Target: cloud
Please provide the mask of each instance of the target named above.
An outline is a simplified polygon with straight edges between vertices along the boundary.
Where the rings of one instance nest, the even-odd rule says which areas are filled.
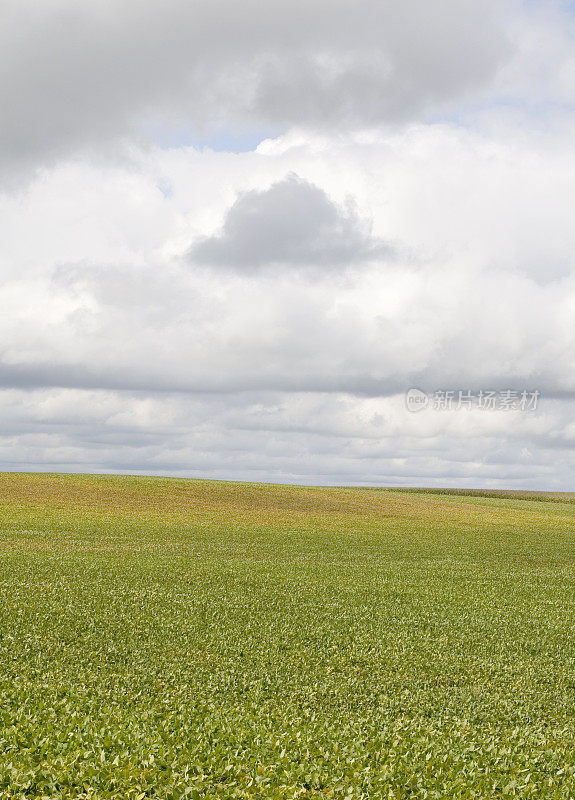
[[[49,390],[0,392],[0,458],[5,468],[20,470],[127,472],[266,481],[349,484],[450,486],[572,489],[575,471],[572,455],[573,431],[566,430],[572,418],[567,402],[548,402],[536,414],[476,411],[408,413],[403,397],[360,399],[337,393],[250,393],[232,396],[155,396],[107,391],[53,389]]]
[[[349,134],[292,131],[249,153],[231,154],[181,148],[141,150],[130,164],[71,158],[44,172],[22,194],[0,197],[0,387],[0,460],[6,468],[139,471],[307,482],[497,485],[568,488],[575,478],[575,435],[571,424],[575,381],[575,234],[570,213],[575,173],[572,143],[575,124],[534,132],[506,122],[486,132],[444,122]],[[543,396],[537,414],[407,413],[402,393],[413,385],[426,390],[539,389]],[[190,268],[191,257],[211,268]],[[393,258],[387,258],[386,242],[394,242]]]
[[[124,167],[71,162],[38,180],[25,198],[4,198],[0,211],[4,279],[0,288],[0,379],[5,387],[59,387],[127,391],[231,394],[245,391],[344,392],[357,397],[387,396],[415,385],[426,389],[535,388],[562,398],[575,391],[573,227],[568,213],[574,170],[570,136],[509,142],[440,126],[418,126],[406,132],[366,139],[312,139],[293,147],[241,155],[181,152],[153,153],[136,174]],[[204,255],[216,268],[189,269],[190,236]],[[553,280],[542,280],[556,260],[564,263],[565,274]],[[381,241],[398,243],[393,259],[381,259]],[[156,186],[161,176],[174,187],[168,198]],[[345,208],[345,196],[353,189],[357,211]],[[361,263],[362,269],[343,271],[329,266]],[[373,234],[360,221],[373,217]],[[261,267],[280,261],[273,273]]]
[[[335,268],[375,258],[389,257],[392,249],[381,241],[373,239],[352,208],[342,209],[332,202],[322,189],[293,174],[264,190],[252,190],[241,194],[227,211],[221,231],[215,235],[199,239],[188,252],[191,260],[200,264],[252,270],[271,265],[312,266],[324,268]]]
[[[514,14],[510,20],[510,33],[516,44],[512,55],[498,75],[494,89],[501,99],[511,106],[514,113],[524,117],[524,122],[534,127],[545,122],[550,109],[563,113],[572,108],[575,88],[575,17],[572,0],[545,0],[544,2],[524,3],[519,14]]]
[[[413,119],[490,83],[511,52],[504,11],[511,7],[511,1],[438,0],[432,4],[414,0],[284,0],[262,3],[257,0],[196,0],[192,3],[179,0],[65,0],[5,0],[0,38],[0,106],[11,111],[3,116],[0,138],[0,156],[5,177],[26,167],[49,164],[81,149],[103,152],[113,144],[118,155],[118,140],[155,136],[180,127],[203,135],[233,126],[281,131],[296,125],[336,130]]]

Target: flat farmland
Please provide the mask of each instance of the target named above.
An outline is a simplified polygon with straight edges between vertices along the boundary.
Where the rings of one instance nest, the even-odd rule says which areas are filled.
[[[2,473],[0,477],[0,798],[369,798],[574,798],[575,789],[575,504],[567,497],[494,496],[347,488],[314,488],[139,477]]]

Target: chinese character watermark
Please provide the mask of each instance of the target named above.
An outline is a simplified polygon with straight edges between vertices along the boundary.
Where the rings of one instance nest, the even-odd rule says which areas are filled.
[[[536,410],[541,393],[537,390],[514,390],[510,389],[498,391],[488,390],[480,390],[476,392],[468,390],[437,390],[431,393],[427,393],[414,387],[406,392],[406,404],[408,411],[416,413],[428,408],[439,411],[454,410],[465,410],[469,411],[475,409],[507,412],[511,411],[530,412]]]

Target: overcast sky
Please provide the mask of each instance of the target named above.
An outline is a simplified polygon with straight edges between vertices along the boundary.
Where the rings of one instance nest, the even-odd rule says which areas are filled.
[[[110,0],[3,0],[0,21],[0,469],[117,472],[307,483],[575,489],[575,4],[565,0]],[[416,412],[405,401],[411,387],[424,392],[427,405]]]

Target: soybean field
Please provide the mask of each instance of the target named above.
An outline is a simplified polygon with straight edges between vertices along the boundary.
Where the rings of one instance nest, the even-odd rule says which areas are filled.
[[[409,800],[465,798],[575,798],[575,502],[566,496],[302,487],[144,477],[3,473],[0,484],[0,798],[257,799],[325,798]]]

